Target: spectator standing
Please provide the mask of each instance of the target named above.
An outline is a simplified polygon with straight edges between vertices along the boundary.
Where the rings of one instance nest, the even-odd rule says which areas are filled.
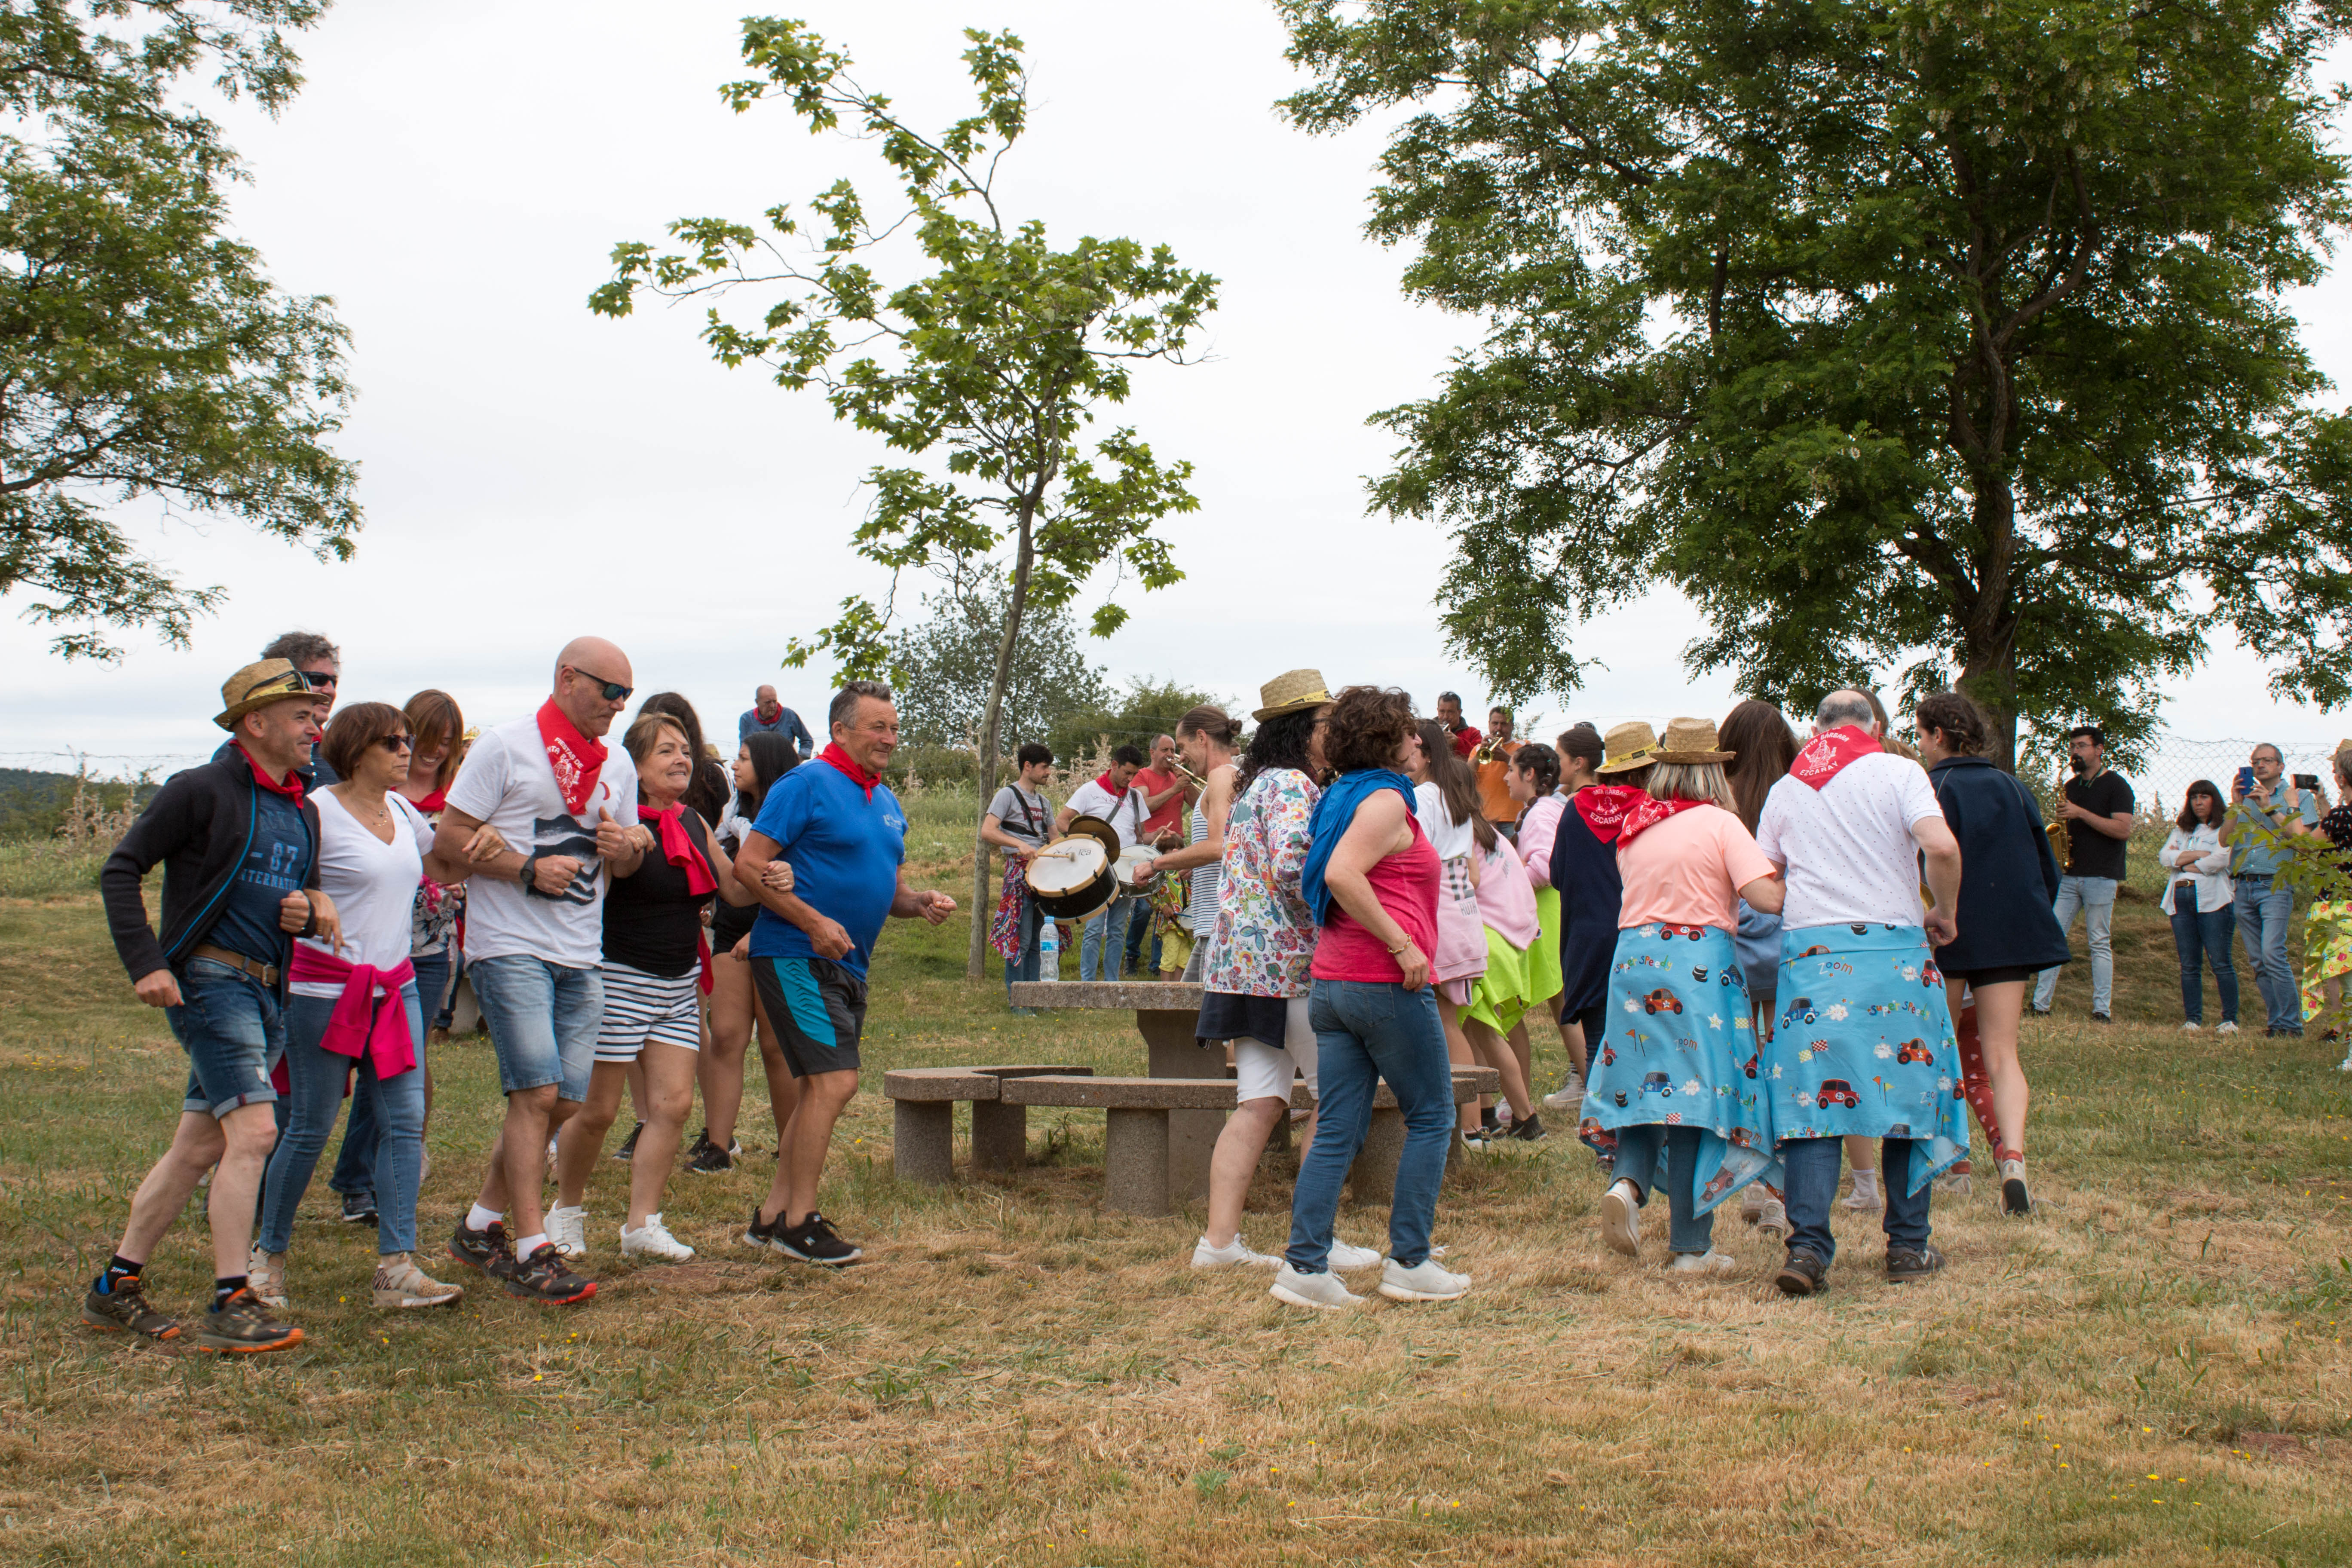
[[[1010,1010],[1014,1016],[1035,1016],[1037,1009],[1010,1005],[1011,985],[1038,980],[1044,913],[1028,892],[1025,878],[1026,858],[1046,844],[1055,813],[1043,792],[1054,767],[1050,747],[1032,741],[1017,749],[1015,778],[999,789],[982,819],[980,838],[1003,851],[1003,892],[997,919],[1009,928],[998,933]]]
[[[804,759],[810,756],[814,748],[814,738],[795,711],[781,704],[776,689],[772,685],[761,685],[756,690],[754,706],[739,718],[739,742],[755,732],[780,732],[792,742],[800,756]]]
[[[755,1208],[746,1241],[807,1262],[837,1267],[862,1257],[816,1209],[819,1184],[834,1127],[857,1089],[869,964],[883,924],[889,917],[942,922],[957,906],[941,891],[908,889],[904,879],[906,819],[902,807],[880,776],[898,743],[898,715],[889,688],[863,679],[845,686],[829,706],[830,742],[812,765],[794,769],[770,790],[733,869],[738,880],[759,894],[762,908],[750,938],[754,980],[765,1017],[774,1026],[784,1064],[800,1084],[799,1101],[781,1142],[776,1172],[767,1200]],[[793,871],[793,889],[782,892],[763,879],[769,863],[781,858]]]
[[[1134,784],[1145,760],[1142,751],[1129,743],[1114,749],[1105,773],[1078,784],[1055,820],[1055,837],[1067,835],[1071,822],[1080,816],[1092,816],[1109,823],[1123,851],[1137,846],[1150,808],[1144,792]],[[1145,895],[1122,892],[1085,923],[1081,939],[1080,980],[1118,980],[1124,961],[1126,931],[1135,911],[1147,901]]]
[[[1507,836],[1515,835],[1523,805],[1510,789],[1510,762],[1521,743],[1514,737],[1515,717],[1506,707],[1490,708],[1486,735],[1481,744],[1474,750],[1473,763],[1482,814]]]
[[[2126,851],[2136,802],[2128,782],[2106,767],[2103,731],[2095,725],[2082,725],[2068,732],[2070,765],[2075,776],[2065,781],[2057,814],[2067,824],[2070,868],[2062,873],[2053,909],[2062,931],[2070,932],[2077,912],[2084,916],[2091,956],[2092,1018],[2098,1023],[2112,1022],[2112,921],[2117,888],[2126,875]],[[2037,1017],[2050,1014],[2060,973],[2054,965],[2040,973],[2031,1004]],[[2280,950],[2284,963],[2284,925]]]
[[[2275,745],[2264,742],[2252,748],[2249,765],[2235,780],[2221,841],[2233,847],[2233,902],[2239,936],[2244,944],[2266,1012],[2266,1036],[2301,1037],[2305,1020],[2286,941],[2294,904],[2292,889],[2276,884],[2275,878],[2293,850],[2283,841],[2301,837],[2319,823],[2317,800],[2284,777],[2282,754]],[[2099,951],[2095,945],[2095,976]]]
[[[2185,1032],[2198,1032],[2203,1021],[2202,972],[2209,961],[2213,970],[2223,1016],[2216,1033],[2238,1033],[2239,988],[2231,953],[2235,890],[2229,870],[2231,853],[2221,840],[2227,812],[2217,785],[2208,779],[2194,780],[2185,793],[2181,812],[2158,854],[2158,863],[2169,872],[2160,907],[2171,921],[2180,969]]]

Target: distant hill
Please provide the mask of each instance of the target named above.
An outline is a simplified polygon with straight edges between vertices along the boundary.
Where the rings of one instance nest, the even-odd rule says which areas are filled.
[[[62,773],[0,767],[0,838],[44,837],[55,833],[72,797],[76,776]],[[131,786],[118,783],[100,783],[96,784],[108,808],[120,806]],[[153,795],[156,784],[140,785],[134,799],[142,805]]]

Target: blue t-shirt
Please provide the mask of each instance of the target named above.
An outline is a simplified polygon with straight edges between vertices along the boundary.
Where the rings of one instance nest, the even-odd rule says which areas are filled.
[[[769,790],[752,828],[778,844],[795,878],[794,895],[845,928],[854,945],[849,954],[837,961],[863,976],[896,893],[898,869],[904,859],[906,822],[902,807],[887,785],[877,784],[871,796],[838,769],[821,759],[789,771]],[[752,957],[818,957],[806,933],[762,907],[751,931]]]
[[[261,963],[276,965],[286,963],[289,935],[278,927],[278,906],[289,893],[301,890],[308,875],[312,849],[308,830],[299,808],[286,796],[256,787],[253,792],[255,813],[251,843],[242,865],[230,881],[219,918],[205,940]]]

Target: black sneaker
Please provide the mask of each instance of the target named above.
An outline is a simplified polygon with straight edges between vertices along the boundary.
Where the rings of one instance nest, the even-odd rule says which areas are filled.
[[[2004,1180],[2002,1189],[2003,1211],[2008,1215],[2026,1215],[2032,1213],[2032,1200],[2025,1182],[2018,1177]]]
[[[525,1259],[502,1258],[489,1266],[487,1271],[499,1279],[509,1295],[550,1305],[570,1304],[592,1298],[597,1289],[595,1283],[571,1272],[561,1254],[551,1242],[542,1244]]]
[[[1539,1115],[1532,1114],[1523,1119],[1515,1120],[1507,1134],[1509,1138],[1523,1141],[1540,1141],[1548,1135],[1541,1123]]]
[[[1774,1283],[1786,1295],[1803,1298],[1826,1289],[1826,1267],[1815,1253],[1806,1248],[1795,1248],[1790,1251]]]
[[[461,1220],[447,1246],[448,1254],[457,1260],[483,1272],[491,1272],[494,1264],[513,1259],[511,1241],[501,1221],[494,1221],[484,1230],[471,1230]]]
[[[2113,1024],[2113,1019],[2109,1014],[2102,1012],[2094,1012],[2091,1016],[2091,1021],[2097,1024]]]
[[[814,1264],[837,1268],[861,1259],[862,1250],[841,1238],[831,1223],[819,1214],[812,1213],[801,1226],[789,1231],[780,1230],[774,1245],[792,1258]]]
[[[760,1216],[760,1205],[755,1205],[744,1239],[747,1245],[759,1248],[774,1248],[778,1250],[789,1250],[783,1242],[787,1229],[782,1210],[772,1221],[763,1222]]]
[[[341,1222],[349,1225],[377,1226],[379,1218],[375,1199],[373,1194],[344,1194],[341,1197]]]
[[[2040,1018],[2046,1018],[2052,1016],[2052,1009],[2047,1007],[2032,1006],[2030,1009],[2031,1016]]]
[[[718,1173],[732,1170],[732,1161],[729,1152],[719,1148],[709,1141],[706,1130],[689,1152],[685,1169],[693,1173]]]
[[[201,1314],[194,1336],[200,1349],[221,1353],[258,1353],[289,1348],[304,1342],[301,1329],[271,1320],[269,1310],[249,1287],[240,1287],[226,1300]]]
[[[120,1278],[111,1291],[101,1290],[95,1279],[86,1295],[80,1314],[83,1321],[98,1328],[112,1331],[125,1331],[161,1342],[176,1338],[182,1330],[175,1321],[153,1310],[144,1297],[141,1278],[132,1274]]]
[[[1482,1129],[1490,1133],[1497,1132],[1502,1130],[1497,1110],[1492,1107],[1485,1107],[1480,1110],[1480,1124]]]
[[[1941,1269],[1945,1264],[1945,1257],[1931,1244],[1924,1244],[1918,1248],[1889,1247],[1885,1261],[1886,1276],[1890,1282],[1904,1282],[1923,1279]]]
[[[646,1124],[639,1121],[611,1158],[623,1163],[632,1162],[635,1150]]]

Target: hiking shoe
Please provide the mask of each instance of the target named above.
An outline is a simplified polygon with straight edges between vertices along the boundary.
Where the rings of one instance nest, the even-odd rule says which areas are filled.
[[[1809,1248],[1793,1248],[1773,1282],[1782,1293],[1793,1297],[1807,1297],[1825,1289],[1827,1266]]]
[[[1191,1258],[1191,1267],[1197,1269],[1226,1268],[1278,1268],[1282,1260],[1278,1258],[1255,1252],[1237,1235],[1232,1242],[1222,1247],[1213,1247],[1203,1236],[1197,1243]]]
[[[1378,1290],[1384,1298],[1402,1301],[1433,1301],[1455,1300],[1465,1294],[1473,1282],[1469,1275],[1449,1272],[1431,1258],[1408,1269],[1392,1258],[1387,1261]]]
[[[1767,1194],[1760,1184],[1751,1184],[1743,1190],[1739,1213],[1741,1217],[1753,1227],[1765,1215],[1768,1199]]]
[[[645,1122],[637,1121],[631,1131],[611,1157],[622,1163],[628,1163],[632,1161],[636,1145],[645,1127]]]
[[[782,1211],[772,1220],[763,1222],[760,1216],[760,1205],[756,1204],[744,1239],[745,1243],[754,1247],[785,1250],[783,1240],[787,1227]]]
[[[1627,1257],[1638,1257],[1640,1243],[1640,1194],[1638,1186],[1630,1179],[1621,1178],[1611,1185],[1601,1200],[1601,1212],[1603,1240],[1614,1250]]]
[[[2233,1021],[2226,1020],[2216,1026],[2216,1035],[2236,1035],[2239,1031],[2239,1026]]]
[[[1972,1192],[1972,1173],[1965,1172],[1953,1172],[1937,1179],[1935,1185],[1936,1191],[1960,1196],[1969,1196]]]
[[[837,1267],[856,1262],[862,1258],[862,1249],[842,1239],[831,1223],[820,1214],[813,1212],[800,1226],[778,1232],[778,1238],[772,1244],[792,1258],[820,1266]]]
[[[1329,1244],[1326,1266],[1334,1270],[1355,1270],[1376,1267],[1383,1261],[1382,1255],[1374,1249],[1347,1243],[1335,1237]],[[1443,1247],[1432,1247],[1432,1256],[1442,1255]]]
[[[1293,1306],[1328,1310],[1340,1310],[1363,1305],[1364,1298],[1353,1294],[1332,1273],[1302,1274],[1285,1261],[1281,1266],[1268,1292],[1277,1300]]]
[[[2113,1024],[2113,1019],[2110,1014],[2102,1012],[2095,1012],[2090,1015],[2091,1021],[2095,1024]]]
[[[488,1271],[500,1281],[508,1295],[551,1305],[568,1304],[591,1299],[596,1291],[595,1283],[572,1272],[552,1241],[541,1244],[528,1258],[519,1260],[505,1257],[491,1265]]]
[[[141,1277],[130,1274],[120,1279],[111,1291],[100,1289],[103,1275],[95,1279],[87,1292],[81,1310],[81,1321],[94,1327],[111,1331],[125,1331],[161,1342],[177,1338],[182,1328],[175,1321],[153,1310],[144,1296]]]
[[[1705,1253],[1682,1253],[1675,1255],[1666,1270],[1676,1278],[1694,1279],[1718,1278],[1737,1273],[1738,1264],[1731,1256],[1721,1251],[1711,1249]]]
[[[1769,1197],[1756,1225],[1759,1235],[1777,1240],[1785,1239],[1790,1233],[1791,1227],[1788,1219],[1784,1200]]]
[[[374,1195],[371,1194],[341,1194],[340,1221],[345,1225],[378,1225],[379,1217]]]
[[[283,1253],[267,1254],[257,1242],[248,1254],[248,1286],[266,1307],[281,1311],[291,1305],[287,1290],[287,1255]]]
[[[546,1231],[550,1241],[565,1258],[583,1258],[586,1254],[584,1206],[554,1207],[546,1214]]]
[[[194,1335],[199,1349],[222,1353],[259,1353],[289,1348],[303,1342],[302,1330],[273,1320],[268,1310],[249,1285],[234,1291],[226,1301],[202,1313]]]
[[[1886,1254],[1885,1269],[1889,1282],[1903,1282],[1923,1279],[1941,1269],[1945,1265],[1945,1257],[1931,1244],[1924,1244],[1916,1248],[1890,1247]]]
[[[493,1264],[512,1258],[512,1243],[502,1221],[494,1221],[484,1230],[471,1230],[460,1220],[446,1248],[454,1259],[483,1272],[491,1272]]]
[[[695,1173],[719,1173],[731,1170],[733,1162],[729,1151],[721,1149],[709,1141],[706,1131],[689,1152],[685,1167],[688,1172]]]
[[[2004,1215],[2023,1215],[2031,1214],[2032,1205],[2025,1177],[2025,1163],[2021,1160],[2004,1160],[1999,1164],[2002,1182],[2002,1204]]]
[[[648,1214],[645,1226],[633,1229],[625,1225],[619,1229],[623,1257],[670,1262],[683,1262],[695,1257],[695,1249],[680,1242],[666,1228],[661,1213]]]
[[[1851,1193],[1842,1201],[1842,1206],[1853,1211],[1872,1211],[1884,1209],[1885,1200],[1876,1172],[1856,1173]],[[1862,1177],[1866,1173],[1871,1179],[1865,1184]]]
[[[1586,1093],[1585,1080],[1581,1076],[1570,1075],[1559,1090],[1544,1097],[1541,1102],[1544,1107],[1557,1110],[1574,1111],[1580,1108]]]
[[[1506,1136],[1519,1141],[1531,1142],[1544,1140],[1548,1135],[1541,1122],[1539,1114],[1531,1114],[1522,1120],[1515,1120]]]
[[[379,1309],[413,1309],[453,1304],[463,1296],[463,1288],[436,1281],[425,1275],[408,1253],[381,1255],[373,1282],[373,1304]]]

